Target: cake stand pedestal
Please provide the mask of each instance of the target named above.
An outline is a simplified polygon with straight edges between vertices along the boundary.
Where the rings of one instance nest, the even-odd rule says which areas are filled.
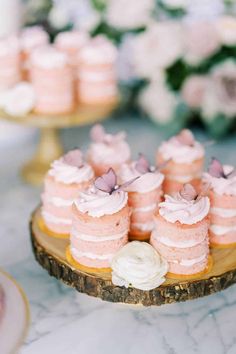
[[[40,115],[35,113],[31,113],[25,116],[12,116],[2,111],[0,113],[0,119],[5,119],[12,122],[22,124],[39,128],[40,132],[40,136],[38,146],[35,154],[31,160],[22,168],[21,175],[25,181],[33,185],[40,185],[42,182],[44,177],[50,166],[51,162],[60,157],[63,153],[63,148],[59,136],[59,129],[90,124],[101,121],[107,118],[117,106],[117,101],[108,104],[90,105],[79,105],[76,111],[70,114],[58,115]]]
[[[41,216],[39,207],[32,215],[30,226],[31,238],[34,255],[39,264],[51,275],[80,292],[112,302],[147,306],[156,305],[156,306],[198,298],[221,291],[236,283],[236,248],[224,249],[213,249],[212,254],[214,263],[210,272],[200,277],[193,280],[167,279],[166,282],[159,287],[149,291],[143,291],[138,289],[121,287],[113,285],[111,279],[111,274],[101,272],[91,273],[73,266],[66,260],[66,250],[69,244],[69,240],[53,238],[49,236],[40,230],[38,226],[38,222]]]

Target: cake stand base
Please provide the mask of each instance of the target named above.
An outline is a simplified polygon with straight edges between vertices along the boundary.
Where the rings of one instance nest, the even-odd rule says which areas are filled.
[[[158,288],[148,291],[144,291],[130,287],[130,288],[116,286],[112,284],[110,272],[99,271],[91,273],[83,269],[79,269],[69,263],[66,258],[66,250],[69,244],[69,240],[59,239],[49,236],[40,230],[38,226],[38,222],[41,218],[39,207],[32,215],[30,223],[31,240],[34,254],[36,259],[41,266],[47,270],[50,275],[55,277],[66,284],[74,288],[78,291],[111,302],[141,305],[146,306],[167,304],[199,298],[208,295],[221,291],[236,283],[236,248],[222,249],[212,249],[213,266],[210,272],[193,280],[169,279]]]

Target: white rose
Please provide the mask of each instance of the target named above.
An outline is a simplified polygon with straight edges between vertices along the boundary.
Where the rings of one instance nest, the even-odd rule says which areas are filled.
[[[138,289],[145,290],[150,290],[155,288],[161,285],[165,281],[165,277],[164,277],[168,270],[168,264],[157,252],[150,244],[144,242],[134,241],[127,244],[117,252],[112,261],[111,267],[112,269],[112,281],[114,285],[123,286],[127,287],[131,286]]]
[[[229,45],[236,45],[236,18],[231,16],[223,16],[217,20],[217,28],[220,40],[221,40],[222,44]]]
[[[152,120],[161,124],[165,124],[171,121],[173,117],[173,113],[175,110],[179,102],[175,94],[171,92],[165,84],[155,81],[150,83],[147,87],[144,88],[139,97],[139,105],[143,110]]]
[[[165,21],[166,22],[155,23],[151,24],[146,31],[136,36],[134,40],[134,64],[135,70],[138,75],[142,77],[151,78],[159,68],[165,68],[169,66],[175,62],[182,55],[183,51],[183,37],[182,28],[180,24],[175,22]]]
[[[106,15],[106,19],[109,24],[113,27],[124,30],[133,29],[145,26],[148,22],[151,16],[151,13],[155,6],[155,0],[127,0],[109,0],[107,6]]]
[[[34,108],[35,102],[35,93],[33,89],[32,85],[26,82],[21,82],[11,89],[7,91],[6,91],[1,103],[4,110],[10,115],[23,115],[28,113]]]

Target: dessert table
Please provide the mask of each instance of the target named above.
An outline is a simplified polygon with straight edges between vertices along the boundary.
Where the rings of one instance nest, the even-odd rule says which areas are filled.
[[[0,220],[1,224],[0,241],[0,266],[10,273],[22,286],[30,302],[31,312],[31,327],[24,345],[21,350],[20,354],[49,354],[53,353],[62,354],[135,354],[167,354],[177,354],[206,353],[210,351],[215,354],[232,354],[236,352],[236,337],[235,328],[236,306],[236,285],[222,292],[196,300],[157,307],[148,308],[109,303],[78,293],[49,276],[35,261],[31,248],[28,226],[30,214],[39,201],[40,190],[23,183],[18,175],[18,171],[23,161],[32,154],[36,144],[32,142],[24,145],[4,148],[0,151],[0,184],[1,206]],[[150,121],[138,118],[134,115],[126,115],[118,119],[114,117],[103,124],[108,130],[117,131],[124,129],[128,132],[128,140],[131,144],[134,157],[142,151],[153,161],[156,147],[165,136]],[[213,155],[217,157],[226,163],[236,164],[236,136],[231,136],[208,148],[207,161]],[[62,136],[66,149],[72,148],[80,143],[82,149],[87,148],[89,127],[80,128],[63,131]],[[194,131],[199,140],[204,141],[208,139],[204,132],[197,127]]]

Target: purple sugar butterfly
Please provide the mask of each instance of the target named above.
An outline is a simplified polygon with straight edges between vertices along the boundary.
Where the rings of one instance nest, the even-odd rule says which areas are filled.
[[[63,160],[66,164],[80,168],[83,164],[83,159],[82,152],[78,149],[77,148],[75,149],[70,151],[63,156]]]
[[[189,146],[193,146],[194,144],[194,137],[191,131],[187,129],[183,129],[176,137],[176,138],[180,144]]]
[[[208,169],[208,173],[213,177],[218,178],[226,178],[224,179],[232,178],[236,176],[236,169],[234,168],[230,173],[226,174],[225,173],[223,167],[223,166],[219,160],[213,157],[210,164]]]
[[[181,197],[188,201],[196,200],[198,196],[198,194],[194,187],[190,184],[184,184],[182,188],[179,193]]]
[[[102,125],[98,124],[97,124],[93,126],[90,132],[90,136],[92,140],[93,141],[97,143],[114,144],[119,142],[125,139],[126,135],[124,132],[120,132],[116,134],[107,134],[105,130]]]
[[[170,160],[169,159],[163,163],[157,166],[156,168],[150,165],[149,161],[147,159],[144,155],[140,153],[139,156],[139,158],[135,165],[135,168],[139,173],[144,174],[150,172],[154,172],[160,170],[166,166]]]
[[[115,192],[123,190],[132,183],[140,177],[133,178],[132,180],[131,180],[121,185],[118,185],[117,182],[117,176],[113,169],[111,167],[106,173],[96,179],[94,183],[95,187],[100,190],[107,193],[111,194]]]

